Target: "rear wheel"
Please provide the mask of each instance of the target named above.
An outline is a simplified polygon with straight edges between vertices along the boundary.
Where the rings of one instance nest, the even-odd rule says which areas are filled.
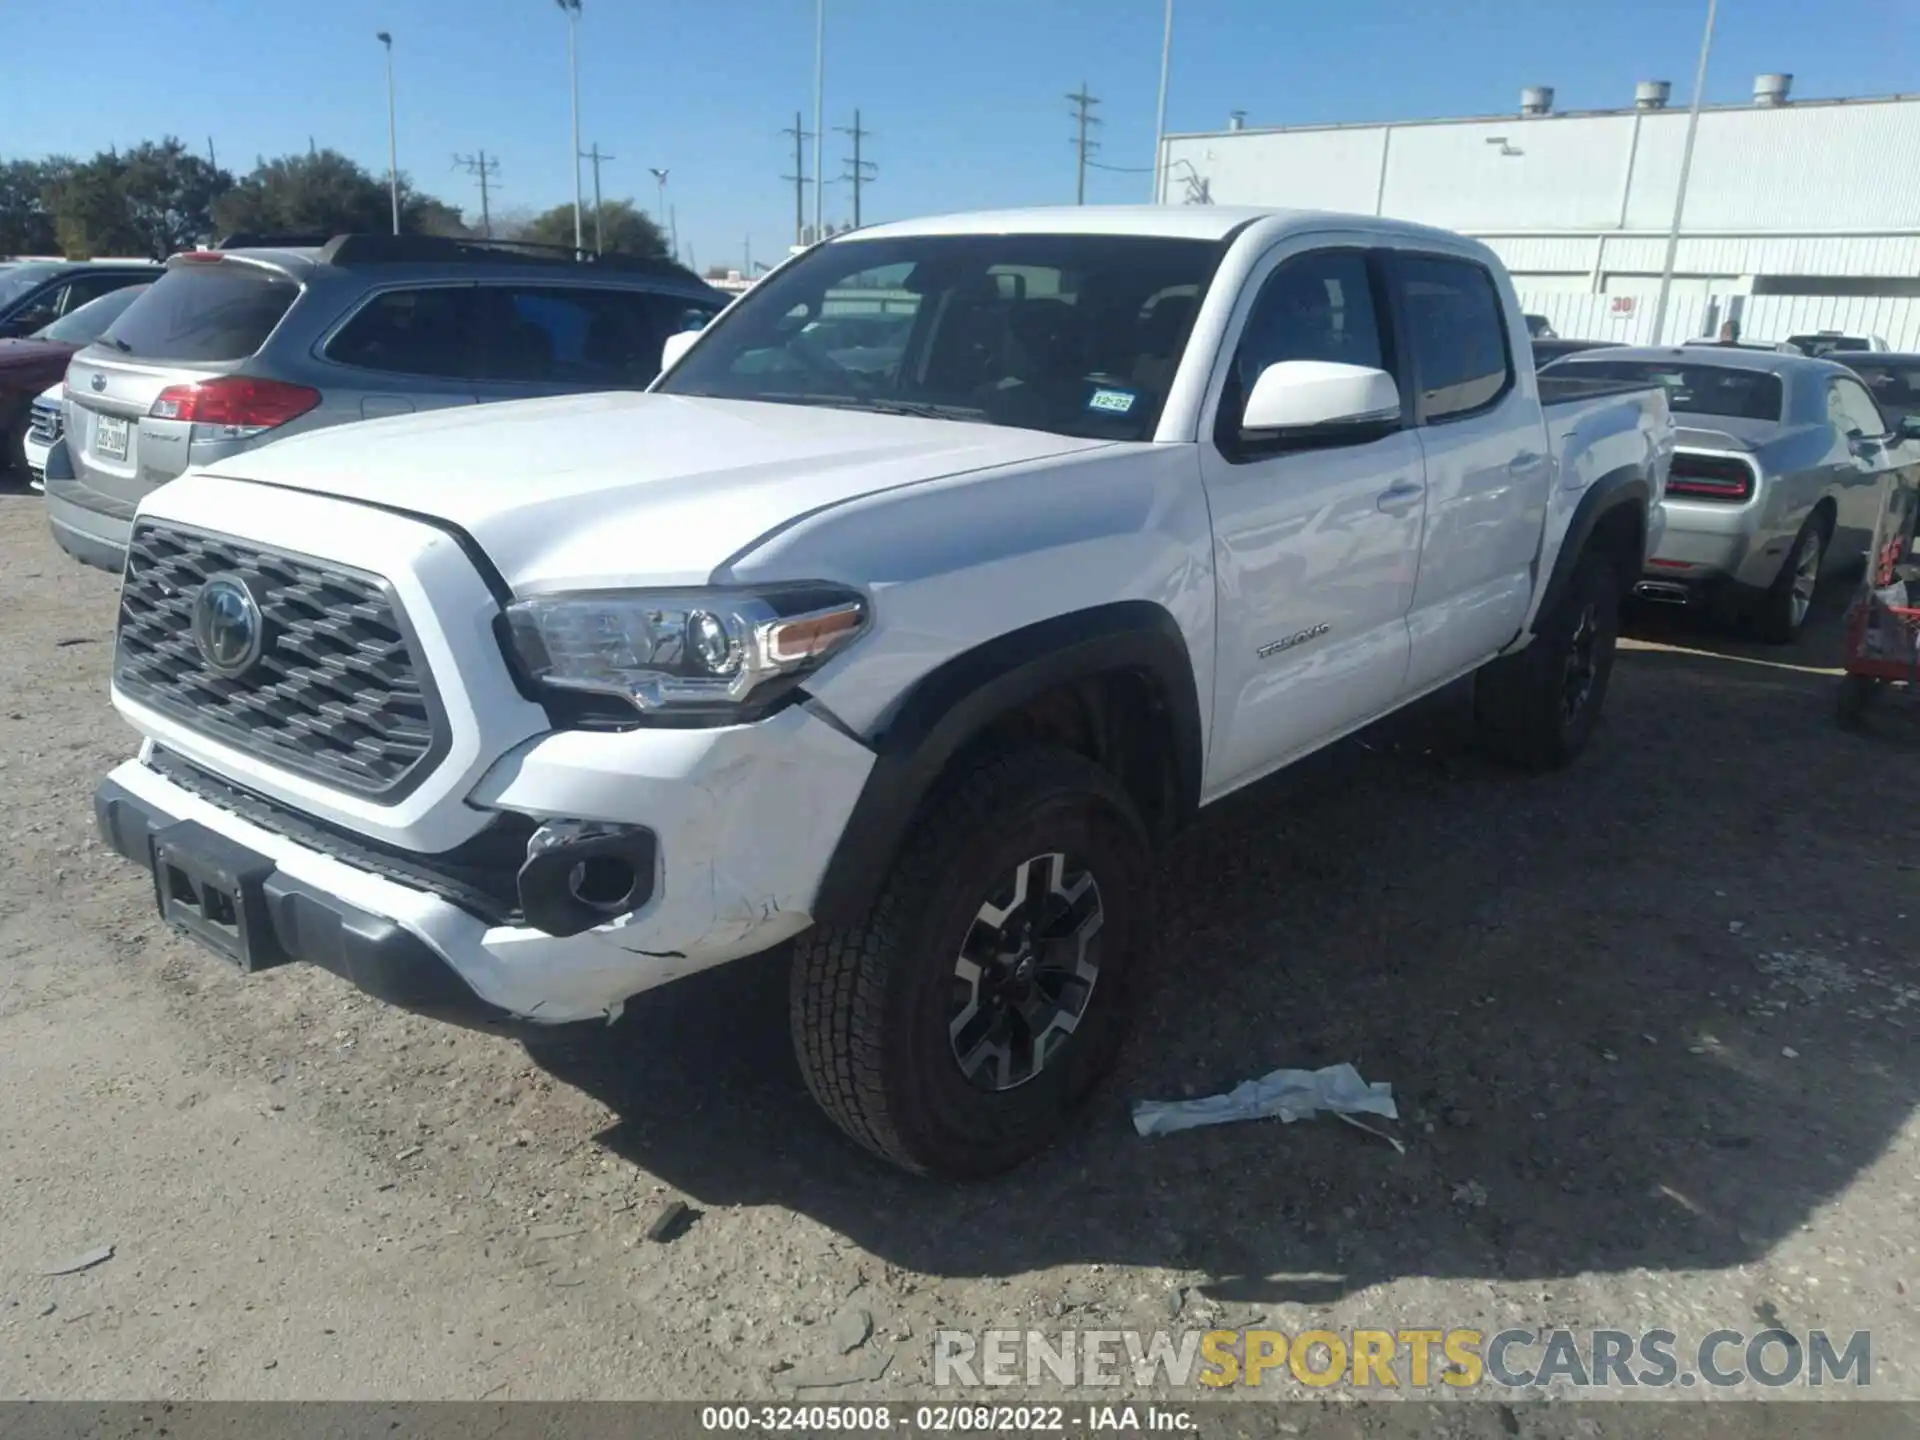
[[[1477,735],[1483,748],[1497,759],[1529,769],[1544,770],[1567,765],[1585,748],[1600,714],[1617,647],[1620,582],[1605,554],[1590,553],[1582,557],[1554,613],[1543,618],[1534,641],[1518,653],[1491,661],[1475,677],[1474,703]]]
[[[909,1171],[955,1178],[981,1177],[1008,1168],[1050,1144],[1115,1055],[1127,1022],[1134,971],[1151,931],[1152,876],[1146,831],[1131,801],[1111,774],[1072,751],[1036,749],[985,758],[952,775],[920,821],[870,911],[850,925],[816,928],[796,943],[790,1010],[797,1055],[809,1090],[834,1121],[861,1144]]]
[[[1760,638],[1769,643],[1788,644],[1796,639],[1811,609],[1817,589],[1829,538],[1829,524],[1825,511],[1815,511],[1802,526],[1775,581],[1753,610],[1753,625]]]

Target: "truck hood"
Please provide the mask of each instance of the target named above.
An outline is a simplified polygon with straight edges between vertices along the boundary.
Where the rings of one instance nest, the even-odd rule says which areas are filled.
[[[931,479],[1102,447],[1108,443],[991,425],[759,402],[617,392],[463,407],[298,434],[208,467],[205,474],[335,496],[451,523],[473,537],[516,592],[626,584],[698,584],[767,533],[800,516],[868,494]]]

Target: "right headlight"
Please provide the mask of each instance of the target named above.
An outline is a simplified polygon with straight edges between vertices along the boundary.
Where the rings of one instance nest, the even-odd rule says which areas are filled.
[[[506,615],[515,653],[526,675],[541,686],[619,696],[643,714],[709,715],[722,724],[762,707],[864,632],[870,616],[864,596],[839,586],[807,584],[741,588],[572,592],[528,598],[508,605]]]

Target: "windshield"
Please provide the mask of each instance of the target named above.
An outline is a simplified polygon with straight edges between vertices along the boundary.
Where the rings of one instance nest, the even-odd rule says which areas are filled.
[[[86,303],[76,310],[37,331],[31,338],[78,346],[90,345],[103,334],[107,329],[147,286],[139,285],[124,287]]]
[[[1785,393],[1780,378],[1767,372],[1701,364],[1668,364],[1654,361],[1600,360],[1589,361],[1574,357],[1554,367],[1555,374],[1584,378],[1661,384],[1667,391],[1670,410],[1676,412],[1770,421],[1781,420]]]
[[[1880,361],[1850,360],[1849,365],[1866,383],[1885,413],[1909,417],[1920,416],[1920,359],[1908,358],[1900,361]]]
[[[1861,337],[1826,335],[1801,335],[1789,337],[1788,343],[1810,356],[1819,357],[1842,351],[1851,352],[1867,352],[1871,350],[1871,342]]]
[[[14,265],[0,272],[0,309],[5,309],[59,271],[63,267],[50,263],[27,263]]]
[[[1193,320],[1222,250],[1216,242],[1146,236],[1005,234],[860,239],[826,244],[762,281],[712,327],[657,387],[659,392],[934,416],[1110,440],[1151,438]]]

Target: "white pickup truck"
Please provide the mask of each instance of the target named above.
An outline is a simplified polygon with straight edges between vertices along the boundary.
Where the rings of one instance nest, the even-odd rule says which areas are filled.
[[[1673,436],[1662,389],[1537,380],[1513,286],[1487,248],[1449,233],[1370,218],[1174,207],[1041,209],[880,225],[812,247],[767,276],[701,333],[677,338],[653,391],[500,404],[299,435],[165,485],[140,507],[124,576],[112,699],[147,741],[96,792],[104,839],[152,873],[161,914],[246,969],[312,961],[389,1002],[473,1024],[544,1025],[616,1018],[629,997],[688,974],[792,941],[792,1030],[808,1086],[837,1123],[872,1150],[915,1172],[971,1177],[1009,1166],[1048,1142],[1112,1057],[1152,946],[1155,846],[1203,806],[1460,677],[1473,676],[1485,745],[1532,768],[1564,764],[1589,740],[1609,680],[1618,600],[1650,554]]]

